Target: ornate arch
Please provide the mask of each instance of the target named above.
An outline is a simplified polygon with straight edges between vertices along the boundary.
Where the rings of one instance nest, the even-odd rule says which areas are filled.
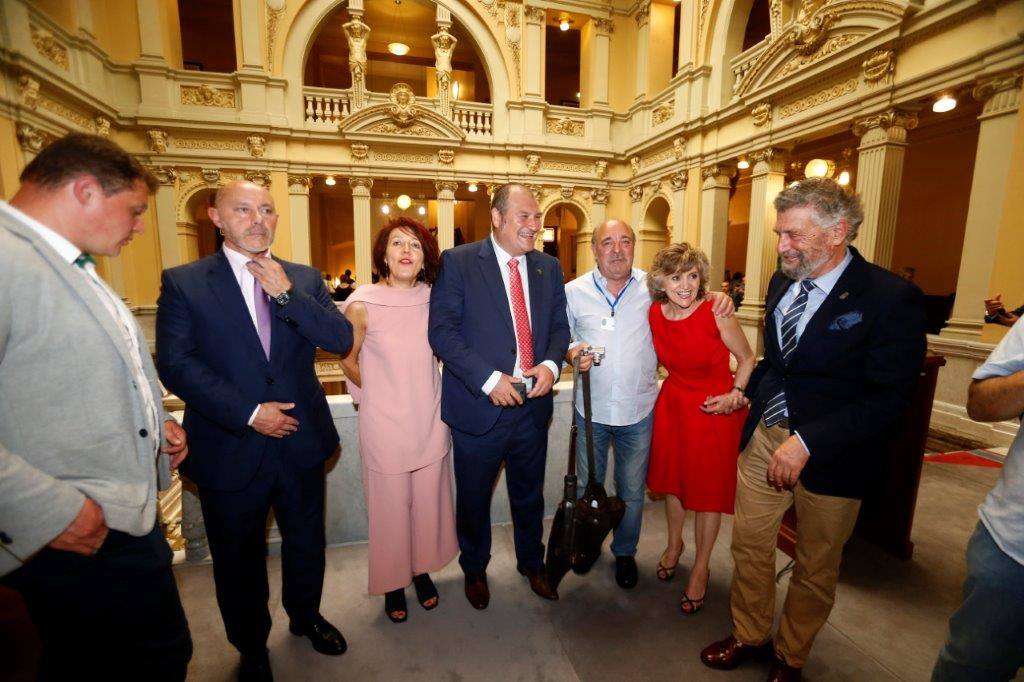
[[[540,208],[543,215],[542,221],[552,209],[559,205],[564,204],[571,206],[577,210],[582,218],[577,227],[577,233],[588,233],[592,231],[592,217],[590,214],[590,208],[574,196],[568,199],[565,198],[559,194],[553,193],[544,199],[540,204]]]
[[[673,198],[669,192],[661,184],[656,192],[652,192],[649,196],[645,197],[641,205],[640,215],[642,220],[646,219],[649,210],[654,201],[659,198],[664,199],[667,204],[669,209],[669,213],[672,213],[675,209]]]
[[[343,0],[309,0],[296,13],[288,27],[285,38],[279,49],[279,62],[282,66],[281,75],[288,83],[285,110],[291,126],[301,127],[304,120],[304,107],[301,94],[303,89],[303,74],[306,59],[321,25],[326,18]],[[474,7],[464,0],[446,0],[436,3],[449,10],[453,18],[460,22],[471,35],[483,61],[483,66],[489,80],[493,110],[491,131],[497,141],[507,136],[508,126],[507,103],[511,91],[510,74],[503,51],[495,39],[492,29]]]

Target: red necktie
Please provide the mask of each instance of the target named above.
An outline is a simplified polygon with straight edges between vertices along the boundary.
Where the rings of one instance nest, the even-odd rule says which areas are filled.
[[[525,371],[530,369],[534,366],[532,333],[528,316],[520,273],[518,267],[518,260],[513,258],[507,263],[510,269],[509,278],[509,284],[521,368]]]

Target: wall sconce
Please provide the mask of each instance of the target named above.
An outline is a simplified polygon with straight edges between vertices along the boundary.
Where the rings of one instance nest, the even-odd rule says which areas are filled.
[[[561,12],[559,16],[559,29],[564,32],[568,31],[573,21],[569,14],[565,12]]]
[[[940,113],[944,113],[953,110],[957,105],[957,100],[950,94],[947,93],[942,95],[933,103],[932,108],[933,112]]]
[[[806,178],[819,177],[827,177],[831,178],[835,172],[835,163],[831,160],[815,158],[808,161],[804,168],[804,173]]]
[[[327,175],[324,181],[325,185],[329,186],[333,186],[337,183],[333,175]]]
[[[467,187],[467,190],[472,193],[477,191],[478,187],[476,183],[474,182],[470,182]]]
[[[417,213],[421,216],[425,216],[427,212],[426,206],[422,205],[419,205],[417,209]]]
[[[737,169],[744,170],[749,168],[750,164],[746,156],[741,156],[737,164]]]
[[[839,185],[845,186],[849,185],[850,179],[850,175],[849,171],[844,170],[839,173],[837,180]]]
[[[452,83],[451,88],[452,98],[456,100],[459,98],[460,90],[460,83],[455,79]]]
[[[543,241],[546,243],[552,243],[556,241],[555,229],[550,227],[545,227],[543,230]]]
[[[398,208],[404,211],[410,207],[412,202],[411,198],[407,195],[403,194],[398,196],[396,200],[396,204]]]
[[[389,202],[389,195],[386,191],[382,196],[383,203],[381,207],[381,213],[385,215],[390,215],[391,209]]]

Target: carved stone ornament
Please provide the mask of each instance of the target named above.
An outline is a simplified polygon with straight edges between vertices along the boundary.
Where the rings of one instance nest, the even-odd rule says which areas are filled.
[[[458,188],[458,182],[454,181],[435,181],[435,188],[438,193],[444,192],[445,191],[454,193]]]
[[[21,105],[34,110],[39,100],[40,83],[36,80],[26,75],[20,75],[18,86]]]
[[[658,194],[661,190],[661,180],[656,179],[648,182],[647,185],[649,189],[652,194]]]
[[[549,133],[571,136],[582,137],[585,135],[585,122],[581,120],[576,120],[565,116],[557,118],[549,118],[546,122],[546,131]]]
[[[763,102],[756,105],[750,109],[750,112],[754,125],[760,127],[765,125],[771,120],[772,112],[772,106],[767,102]]]
[[[836,18],[836,12],[824,8],[830,0],[804,0],[795,21],[794,30],[788,34],[790,42],[796,50],[802,54],[807,55],[814,53],[825,39],[832,24]]]
[[[999,93],[1014,89],[1020,89],[1022,80],[1022,73],[1012,73],[987,79],[980,82],[975,87],[972,92],[974,99],[980,102],[986,102],[994,96]]]
[[[262,187],[267,188],[271,185],[271,177],[269,173],[265,171],[247,171],[244,176],[246,180],[254,183]]]
[[[638,155],[633,155],[629,160],[633,176],[637,175],[641,169],[641,157]]]
[[[565,200],[571,200],[574,194],[575,190],[574,186],[561,186],[560,191],[561,197]]]
[[[149,140],[149,147],[151,152],[156,153],[166,153],[169,136],[166,132],[158,129],[149,129],[147,133]]]
[[[592,20],[594,27],[598,34],[608,35],[614,32],[614,23],[610,18],[594,17]]]
[[[349,185],[353,190],[362,189],[368,192],[372,187],[374,182],[372,178],[360,177],[351,177],[349,180]]]
[[[539,171],[541,159],[540,154],[532,153],[526,156],[527,171],[532,174],[535,174]]]
[[[526,21],[534,23],[543,23],[545,20],[545,8],[529,5],[524,5],[524,16]]]
[[[902,111],[894,109],[859,120],[854,123],[852,130],[853,134],[860,137],[872,129],[877,128],[888,129],[894,127],[901,127],[907,130],[911,130],[917,127],[918,118],[915,113]]]
[[[666,101],[652,111],[652,125],[657,126],[671,119],[674,114],[675,99]]]
[[[148,168],[154,176],[162,186],[173,186],[178,176],[177,172],[173,167],[161,166]]]
[[[604,188],[595,188],[590,191],[591,201],[595,204],[607,204],[609,196],[608,194],[608,190]]]
[[[37,153],[45,146],[46,140],[45,134],[40,131],[32,125],[25,123],[19,123],[16,130],[17,137],[22,148],[33,153]]]
[[[294,188],[308,191],[312,185],[312,178],[307,175],[290,175],[288,177],[289,188]]]
[[[720,164],[714,164],[714,165],[703,167],[701,172],[703,180],[708,181],[706,180],[722,177],[731,178],[735,171],[732,167]]]
[[[542,185],[536,184],[531,184],[526,187],[531,193],[531,194],[537,202],[541,202],[543,200],[545,193],[545,189]]]
[[[632,202],[639,202],[643,198],[643,194],[644,190],[642,185],[635,185],[628,188],[629,195]]]
[[[650,17],[650,3],[646,3],[640,7],[634,16],[638,29],[648,25]]]
[[[604,179],[607,174],[608,162],[605,160],[597,160],[594,165],[594,171],[596,176],[600,179]]]
[[[251,157],[259,158],[263,156],[265,152],[266,142],[265,138],[259,135],[251,135],[246,138],[246,141],[249,153]]]
[[[679,171],[669,176],[670,183],[674,191],[686,190],[688,182],[688,173],[685,171]]]
[[[286,7],[286,0],[265,0],[267,11],[266,42],[267,50],[267,64],[270,71],[273,71],[274,51],[279,23],[282,16],[284,15]]]
[[[769,162],[777,158],[781,158],[783,151],[777,148],[771,147],[758,150],[749,155],[749,160],[753,166],[761,162]]]
[[[876,50],[862,63],[863,75],[863,80],[867,83],[875,83],[886,79],[893,73],[895,66],[895,54],[893,50]]]
[[[388,112],[393,122],[399,127],[406,127],[411,126],[419,115],[418,108],[415,103],[416,98],[410,86],[404,83],[396,83],[391,89],[389,98],[391,103]]]
[[[451,148],[440,148],[437,153],[438,160],[443,164],[448,165],[452,165],[455,157],[455,150]]]
[[[33,26],[31,29],[31,39],[33,44],[41,55],[53,63],[65,70],[69,70],[69,62],[68,49],[57,40],[57,39],[50,31]]]
[[[220,171],[217,169],[209,169],[203,168],[201,171],[201,176],[204,182],[205,182],[209,185],[216,185],[220,180]]]
[[[359,143],[353,143],[350,148],[352,158],[356,160],[363,161],[368,158],[369,150],[368,145]]]
[[[110,133],[111,123],[108,119],[102,116],[97,116],[94,120],[94,124],[95,134],[102,137],[108,137]]]
[[[676,160],[680,160],[684,158],[685,154],[686,137],[680,136],[673,139],[673,152]]]
[[[198,86],[181,86],[180,101],[184,105],[230,108],[235,108],[236,104],[235,91],[232,89],[214,88],[207,84],[202,84]]]

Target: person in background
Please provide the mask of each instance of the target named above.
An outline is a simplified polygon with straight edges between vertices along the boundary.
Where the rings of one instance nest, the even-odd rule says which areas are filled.
[[[427,611],[438,606],[438,593],[429,574],[446,566],[458,552],[451,482],[450,433],[440,416],[441,376],[427,337],[430,293],[440,263],[436,239],[416,220],[401,216],[388,222],[378,234],[373,250],[373,263],[382,277],[380,283],[360,286],[347,301],[345,315],[353,325],[354,339],[351,351],[341,361],[358,407],[359,440],[369,525],[369,593],[385,595],[384,610],[393,623],[404,622],[408,615],[404,588],[413,582],[419,604]]]
[[[669,371],[654,409],[654,432],[646,486],[653,492],[664,494],[669,544],[663,556],[678,556],[682,549],[681,536],[686,510],[695,512],[696,557],[679,605],[684,614],[693,615],[703,608],[710,574],[710,559],[720,526],[722,514],[733,512],[736,484],[736,463],[742,426],[746,415],[744,391],[754,366],[754,356],[736,318],[713,315],[707,289],[710,266],[704,253],[685,243],[670,245],[656,255],[646,283],[653,301],[648,316],[658,361]],[[659,563],[659,577],[671,578],[676,566]],[[730,369],[730,352],[738,361],[735,377]]]
[[[997,293],[994,297],[985,300],[986,313],[984,318],[986,323],[992,323],[1007,326],[1013,326],[1020,317],[1024,315],[1024,305],[1021,306],[1011,311],[1007,311],[1001,299],[1001,293]]]

